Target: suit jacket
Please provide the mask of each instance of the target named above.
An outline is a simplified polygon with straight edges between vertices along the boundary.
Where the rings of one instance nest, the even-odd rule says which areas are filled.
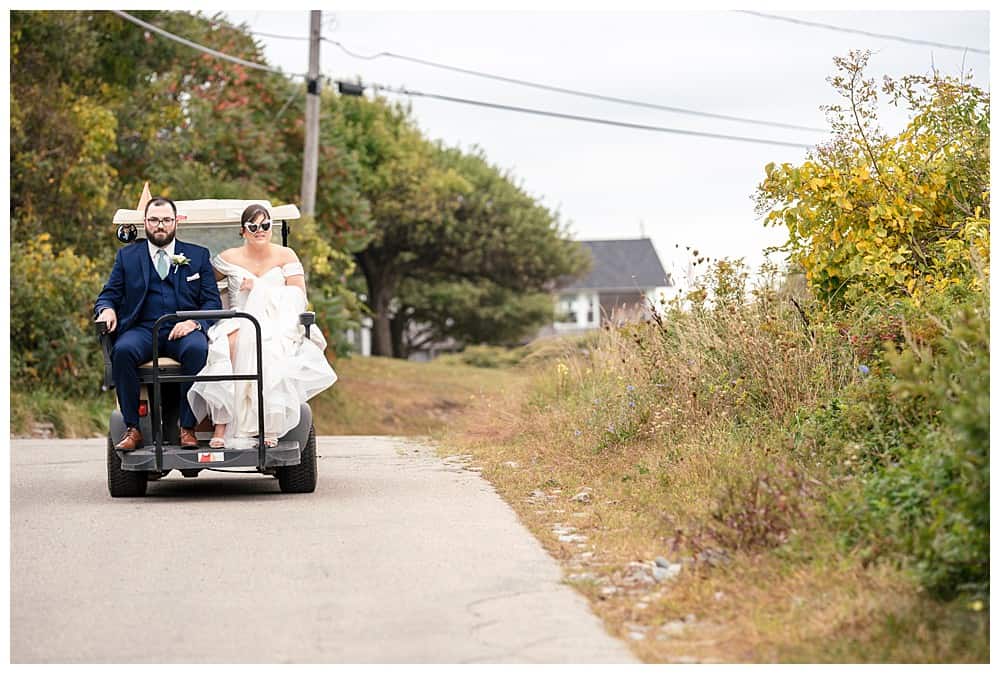
[[[104,308],[113,308],[118,318],[116,333],[121,334],[137,323],[148,291],[149,280],[153,265],[146,241],[142,239],[118,250],[110,276],[95,304],[95,319]],[[191,261],[186,265],[170,265],[167,278],[172,281],[177,298],[178,310],[221,310],[222,306],[208,248],[176,240],[174,254],[186,256]],[[201,320],[201,326],[205,332],[214,321]]]

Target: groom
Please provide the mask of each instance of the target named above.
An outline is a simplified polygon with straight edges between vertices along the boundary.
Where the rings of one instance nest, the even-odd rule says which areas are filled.
[[[112,370],[119,404],[127,429],[114,449],[129,451],[142,447],[144,443],[138,427],[139,386],[138,366],[152,359],[153,338],[158,339],[158,353],[179,361],[184,375],[196,375],[206,364],[208,346],[206,333],[211,321],[168,321],[161,324],[158,336],[152,333],[155,321],[163,315],[188,310],[221,310],[222,306],[208,249],[176,240],[177,217],[176,206],[169,198],[155,197],[145,205],[145,243],[138,242],[118,250],[110,276],[95,304],[96,320],[107,322],[109,331],[117,334],[112,353]],[[190,382],[181,385],[180,442],[182,447],[191,448],[198,447],[193,427],[197,424],[187,399]]]

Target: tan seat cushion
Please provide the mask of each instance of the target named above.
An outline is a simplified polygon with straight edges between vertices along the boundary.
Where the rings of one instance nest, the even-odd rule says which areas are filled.
[[[181,365],[179,362],[169,357],[162,356],[158,358],[161,367],[180,367]],[[140,368],[153,368],[153,361],[151,360],[147,362],[140,365]]]

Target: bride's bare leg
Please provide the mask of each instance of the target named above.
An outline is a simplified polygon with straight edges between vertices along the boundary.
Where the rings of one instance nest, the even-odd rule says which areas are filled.
[[[210,440],[210,446],[214,448],[222,448],[224,445],[224,435],[228,424],[215,424],[212,438]],[[236,330],[228,334],[230,356],[231,362],[235,372],[236,348],[239,330]]]

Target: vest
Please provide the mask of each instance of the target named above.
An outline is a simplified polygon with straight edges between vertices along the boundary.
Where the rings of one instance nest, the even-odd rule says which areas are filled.
[[[168,269],[168,274],[165,279],[161,280],[154,264],[150,266],[148,291],[139,316],[139,323],[150,330],[157,319],[166,314],[175,313],[178,309],[177,295],[173,285],[175,273],[171,265]],[[176,321],[169,321],[161,324],[161,329],[172,327]]]

